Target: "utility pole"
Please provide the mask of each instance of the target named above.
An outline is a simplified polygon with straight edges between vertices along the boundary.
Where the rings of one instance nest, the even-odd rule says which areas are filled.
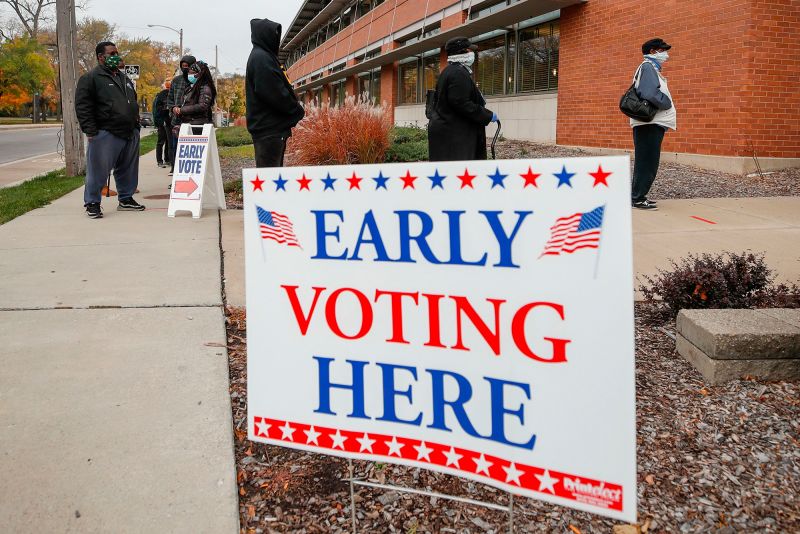
[[[76,57],[76,29],[75,0],[56,0],[57,19],[57,39],[59,54],[59,65],[61,100],[63,119],[65,155],[66,161],[66,172],[68,176],[75,176],[85,173],[85,160],[83,136],[79,126],[75,109],[76,75],[77,62]]]

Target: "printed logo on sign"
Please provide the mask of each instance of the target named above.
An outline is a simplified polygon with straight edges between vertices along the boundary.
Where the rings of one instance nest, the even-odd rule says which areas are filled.
[[[574,496],[575,500],[602,507],[612,507],[612,505],[620,505],[622,501],[622,490],[618,489],[606,488],[604,481],[594,485],[591,481],[583,481],[579,478],[574,478],[564,477],[562,482],[565,490],[572,493]]]

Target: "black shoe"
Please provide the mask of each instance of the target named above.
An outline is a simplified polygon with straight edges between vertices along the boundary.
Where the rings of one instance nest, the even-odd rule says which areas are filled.
[[[645,201],[646,202],[652,205],[657,206],[657,201],[649,199],[646,198]]]
[[[655,211],[659,208],[653,203],[647,200],[642,200],[644,201],[633,202],[632,207],[636,209]]]
[[[159,167],[163,167],[164,165],[164,163],[159,161],[158,163],[157,161],[157,166]]]
[[[118,204],[117,211],[141,211],[145,210],[145,206],[138,203],[132,197],[125,199],[120,199]]]
[[[100,203],[90,203],[85,206],[86,213],[89,218],[97,219],[103,217],[101,208]]]

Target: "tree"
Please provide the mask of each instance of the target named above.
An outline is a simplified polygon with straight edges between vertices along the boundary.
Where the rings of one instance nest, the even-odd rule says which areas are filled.
[[[9,113],[12,107],[17,114],[22,103],[31,103],[34,93],[41,93],[53,82],[54,76],[51,65],[46,56],[44,47],[35,40],[27,36],[15,38],[0,45],[0,92],[0,108]]]
[[[55,5],[55,0],[0,0],[0,6],[7,6],[12,11],[28,36],[35,39],[38,35],[40,29],[43,24],[48,22],[52,22],[52,12],[51,7]],[[12,36],[6,34],[8,30],[3,31],[3,37],[9,40]]]
[[[244,115],[245,109],[245,78],[241,75],[232,75],[234,76],[220,77],[217,80],[217,106],[229,112],[231,119]]]
[[[141,100],[147,103],[147,110],[152,105],[152,101],[160,90],[163,83],[171,78],[178,60],[178,51],[177,47],[145,38],[128,39],[123,37],[116,41],[119,52],[126,64],[131,65],[136,64],[140,65],[140,76],[137,82],[137,92]]]
[[[101,19],[87,18],[82,20],[78,23],[77,34],[77,60],[81,74],[89,71],[97,65],[97,59],[95,53],[95,48],[98,43],[106,41],[114,41],[114,37],[116,32],[116,26]]]

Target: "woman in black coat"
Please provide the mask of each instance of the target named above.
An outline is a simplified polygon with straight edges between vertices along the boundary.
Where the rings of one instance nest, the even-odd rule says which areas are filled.
[[[194,125],[200,125],[213,122],[212,117],[214,104],[217,92],[208,65],[201,60],[190,66],[188,77],[190,85],[184,95],[184,102],[180,107],[176,106],[173,111],[178,121],[182,124],[188,123]],[[181,125],[176,125],[173,130],[176,137]]]
[[[485,107],[486,102],[472,78],[471,66],[474,61],[474,51],[477,47],[464,37],[457,37],[448,41],[445,46],[448,57],[448,64],[438,79],[436,89],[436,104],[432,112],[428,127],[429,161],[450,161],[487,159],[485,127],[490,123],[497,120],[497,116]]]

